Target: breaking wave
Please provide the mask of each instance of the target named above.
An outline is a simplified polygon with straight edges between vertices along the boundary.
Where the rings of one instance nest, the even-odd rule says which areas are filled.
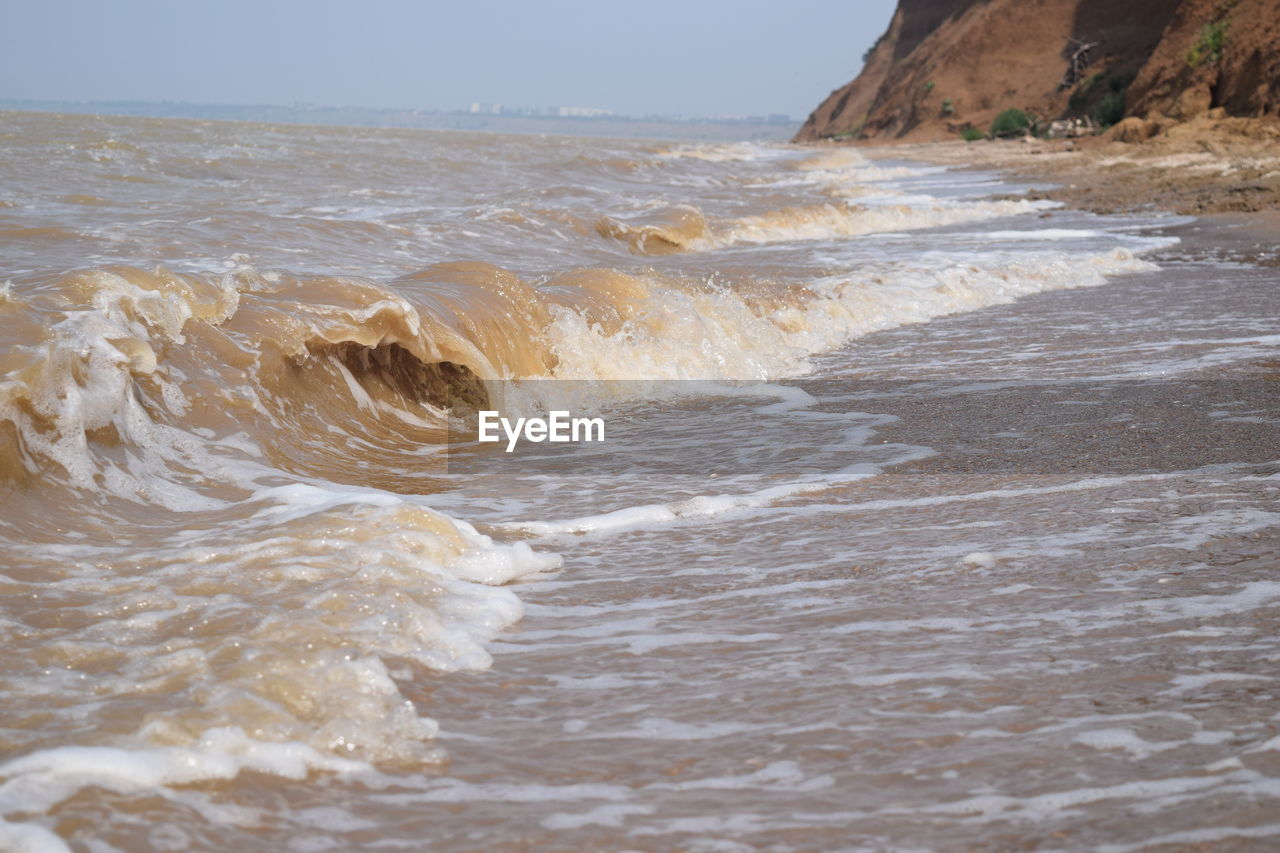
[[[972,201],[949,203],[934,200],[925,205],[896,204],[864,205],[845,202],[788,207],[750,216],[710,220],[694,206],[679,206],[625,220],[617,217],[600,217],[595,228],[601,236],[623,242],[634,254],[663,255],[684,252],[705,252],[737,245],[830,240],[880,233],[912,231],[1019,215],[1050,207],[1053,203],[1020,200],[1010,201]]]
[[[42,481],[152,501],[212,505],[191,493],[217,478],[206,436],[240,436],[277,467],[311,476],[334,476],[321,457],[367,447],[372,453],[442,444],[448,415],[486,406],[494,383],[526,379],[769,379],[804,373],[808,357],[871,331],[1005,301],[1039,291],[1101,283],[1104,276],[1148,267],[1124,248],[1083,258],[1053,252],[900,262],[817,279],[804,287],[675,278],[586,268],[531,282],[489,263],[444,263],[384,284],[353,278],[303,277],[245,269],[220,277],[118,268],[82,272],[45,282],[23,302],[10,295],[5,305],[8,336],[28,336],[10,349],[0,399],[5,445],[3,473],[14,482]],[[785,218],[786,227],[823,229],[846,222],[847,210]],[[776,226],[758,218],[737,225],[747,235]],[[183,487],[156,488],[153,479],[160,474]]]

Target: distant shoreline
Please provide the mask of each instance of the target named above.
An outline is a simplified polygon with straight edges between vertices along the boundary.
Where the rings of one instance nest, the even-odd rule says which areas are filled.
[[[786,142],[794,135],[801,122],[752,117],[740,119],[663,116],[633,117],[620,115],[592,116],[529,115],[354,107],[196,104],[173,102],[78,102],[0,99],[0,111],[39,112],[70,114],[317,125],[371,127],[599,137],[673,139],[720,142],[743,141]]]

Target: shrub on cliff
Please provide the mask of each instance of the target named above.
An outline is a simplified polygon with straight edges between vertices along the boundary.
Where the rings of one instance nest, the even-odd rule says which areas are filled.
[[[1202,28],[1196,45],[1187,52],[1186,59],[1188,65],[1194,67],[1205,61],[1215,63],[1220,59],[1227,40],[1226,30],[1230,22],[1229,17],[1208,23]]]
[[[1095,122],[1103,128],[1107,128],[1118,123],[1124,118],[1125,110],[1125,92],[1111,92],[1104,96],[1094,107],[1091,112],[1091,116]]]
[[[1011,108],[999,114],[993,122],[990,129],[991,135],[995,137],[1003,137],[1020,135],[1027,132],[1033,123],[1032,117],[1021,109]]]
[[[1097,73],[1086,79],[1071,95],[1068,102],[1069,111],[1074,114],[1082,113],[1093,93],[1094,87],[1105,78],[1103,73]]]

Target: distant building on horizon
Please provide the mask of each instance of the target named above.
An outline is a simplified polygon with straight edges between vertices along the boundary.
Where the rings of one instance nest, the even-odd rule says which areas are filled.
[[[555,108],[554,114],[563,117],[610,117],[615,115],[615,110],[609,109],[574,106],[559,106]]]

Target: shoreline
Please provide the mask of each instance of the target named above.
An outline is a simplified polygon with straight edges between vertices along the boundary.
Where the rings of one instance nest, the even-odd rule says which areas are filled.
[[[962,168],[995,170],[1033,185],[1023,198],[1055,200],[1074,208],[1102,214],[1160,211],[1216,219],[1251,231],[1256,239],[1280,242],[1280,121],[1207,116],[1168,128],[1144,141],[1125,142],[1122,125],[1101,136],[1070,139],[1033,139],[934,142],[891,145],[857,145],[857,150],[874,159],[905,159]]]

